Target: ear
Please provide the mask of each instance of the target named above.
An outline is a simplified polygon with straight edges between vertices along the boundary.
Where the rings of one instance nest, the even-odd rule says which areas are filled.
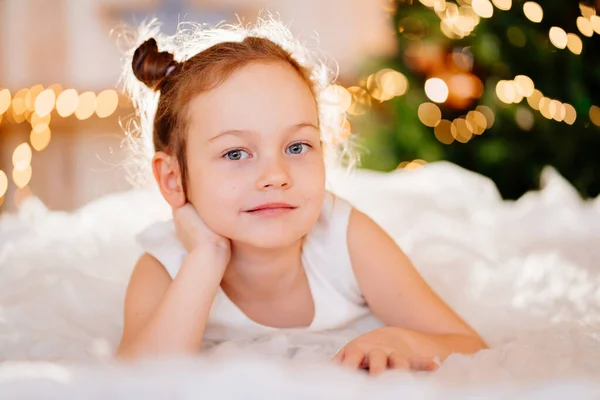
[[[183,206],[186,202],[186,200],[181,177],[181,170],[177,158],[166,153],[160,151],[155,153],[152,162],[152,167],[154,176],[159,186],[160,192],[171,207],[176,208]]]

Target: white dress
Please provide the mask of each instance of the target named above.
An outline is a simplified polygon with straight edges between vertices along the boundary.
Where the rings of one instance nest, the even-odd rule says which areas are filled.
[[[315,315],[311,325],[303,328],[276,328],[257,323],[244,314],[228,297],[219,286],[211,308],[207,322],[204,339],[213,342],[219,342],[259,336],[279,331],[301,330],[315,332],[346,328],[371,313],[361,293],[352,268],[347,245],[347,229],[352,206],[345,200],[327,191],[320,216],[314,227],[306,236],[301,255],[315,306]],[[173,220],[153,224],[138,235],[137,240],[144,250],[160,262],[172,278],[176,276],[187,252],[177,238]]]

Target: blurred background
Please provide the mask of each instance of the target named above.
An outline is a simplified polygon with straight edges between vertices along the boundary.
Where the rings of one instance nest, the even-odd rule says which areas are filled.
[[[71,210],[101,196],[130,188],[123,166],[127,154],[121,122],[134,111],[117,86],[121,68],[118,34],[122,25],[136,26],[146,18],[158,17],[166,33],[173,33],[179,21],[235,22],[237,16],[251,22],[263,9],[278,14],[294,33],[309,42],[318,38],[321,47],[339,63],[340,73],[336,90],[348,107],[350,128],[361,147],[362,167],[385,171],[401,169],[408,173],[436,160],[447,160],[492,178],[505,198],[513,199],[538,186],[540,170],[551,164],[574,185],[584,198],[600,194],[600,15],[600,2],[493,0],[125,0],[0,0],[0,211],[14,211],[27,196],[37,195],[50,209]]]

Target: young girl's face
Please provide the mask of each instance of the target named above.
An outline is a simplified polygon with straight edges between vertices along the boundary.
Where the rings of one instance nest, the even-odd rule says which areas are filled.
[[[187,140],[188,196],[205,223],[216,233],[236,241],[264,248],[273,248],[292,244],[308,232],[319,217],[325,191],[325,169],[321,145],[316,102],[308,85],[291,66],[281,63],[252,63],[236,71],[218,87],[192,99],[189,110],[189,128]],[[257,211],[252,210],[270,203],[282,203],[291,207]]]

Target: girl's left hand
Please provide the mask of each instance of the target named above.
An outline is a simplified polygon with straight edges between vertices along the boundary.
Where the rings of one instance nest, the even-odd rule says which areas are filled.
[[[349,342],[333,357],[333,361],[352,368],[357,368],[368,369],[371,375],[377,374],[385,371],[388,367],[394,369],[409,369],[417,371],[435,371],[438,367],[437,363],[430,357],[421,357],[414,353],[402,337],[400,328],[394,327],[384,327],[372,331],[362,335]]]

